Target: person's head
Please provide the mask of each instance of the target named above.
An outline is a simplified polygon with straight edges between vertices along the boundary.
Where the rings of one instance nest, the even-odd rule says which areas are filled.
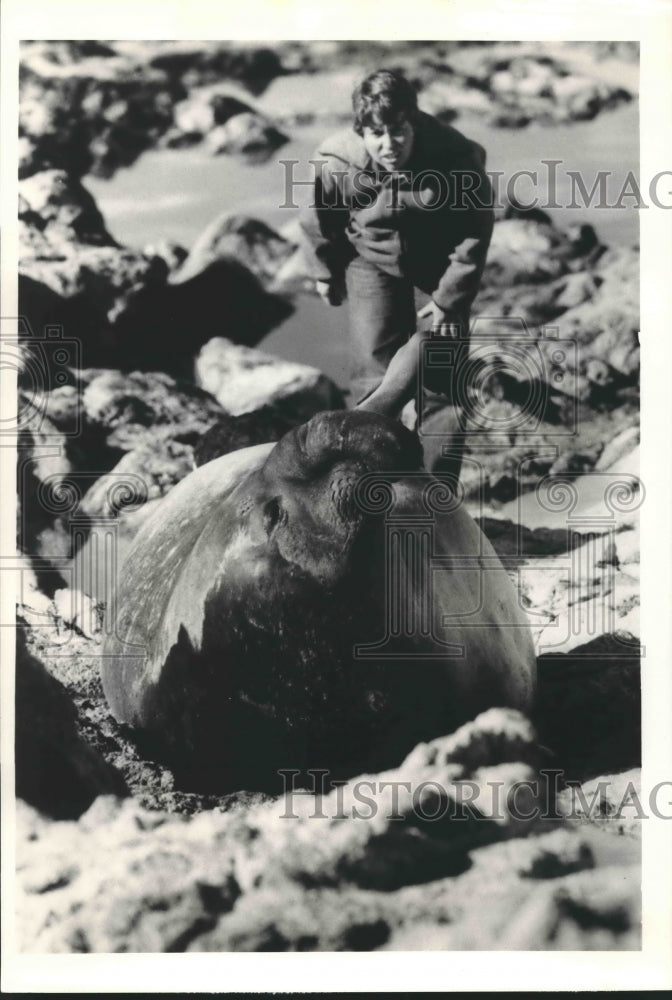
[[[377,164],[389,170],[401,169],[410,157],[418,114],[417,96],[409,81],[400,73],[387,70],[379,70],[370,74],[358,85],[353,94],[354,130],[363,138],[366,150]]]

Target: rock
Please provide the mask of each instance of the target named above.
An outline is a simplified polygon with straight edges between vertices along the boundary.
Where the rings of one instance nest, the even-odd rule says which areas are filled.
[[[203,436],[194,447],[194,461],[197,467],[230,452],[257,444],[279,440],[283,435],[303,421],[299,416],[293,417],[284,413],[280,403],[273,406],[265,406],[258,410],[236,416],[226,416],[219,419]]]
[[[125,374],[115,371],[101,371],[94,374],[81,393],[81,407],[87,433],[97,444],[98,450],[107,449],[119,459],[110,470],[95,465],[95,457],[90,455],[83,461],[90,475],[77,512],[92,518],[113,517],[159,498],[194,468],[194,446],[222,415],[222,409],[212,397],[187,382],[178,382],[162,372]]]
[[[172,432],[138,446],[127,452],[110,473],[100,477],[84,496],[79,510],[93,518],[111,517],[162,497],[195,467],[193,446],[172,439],[172,433],[180,433],[175,427]]]
[[[35,627],[49,626],[53,618],[55,610],[52,598],[56,590],[66,586],[66,582],[59,572],[44,559],[21,555],[17,559],[17,590],[16,597],[17,615],[28,624]]]
[[[181,283],[199,273],[213,261],[223,258],[236,260],[246,266],[259,280],[265,288],[274,287],[279,270],[295,255],[296,245],[283,237],[264,223],[252,217],[225,212],[215,219],[198,238],[180,269],[170,280],[174,283]]]
[[[248,111],[232,116],[224,125],[215,126],[206,136],[206,143],[213,153],[218,154],[224,153],[241,155],[250,163],[264,163],[279,148],[287,142],[288,138],[263,116]]]
[[[18,867],[18,877],[26,893],[23,914],[24,948],[37,946],[49,952],[183,951],[191,939],[214,926],[216,916],[231,907],[239,891],[232,876],[230,863],[217,849],[215,842],[207,852],[198,836],[189,839],[189,835],[198,833],[177,820],[142,810],[131,800],[124,804],[94,805],[79,824],[58,824],[42,829],[43,835],[26,843]],[[105,853],[106,865],[100,865],[101,850]],[[46,916],[45,901],[53,917]]]
[[[192,90],[187,98],[176,105],[174,113],[175,126],[166,137],[169,145],[178,145],[185,140],[196,141],[208,137],[210,133],[224,125],[235,116],[248,115],[257,122],[259,129],[273,129],[272,123],[260,110],[249,103],[249,94],[242,88],[234,88],[229,84],[218,83]]]
[[[555,77],[553,68],[547,64],[528,59],[520,58],[512,61],[507,69],[496,72],[491,78],[490,87],[495,94],[503,94],[508,96],[512,94],[522,97],[543,97],[548,95],[549,88]]]
[[[196,383],[213,395],[226,411],[236,417],[282,401],[283,413],[305,420],[319,410],[338,409],[344,406],[342,395],[333,383],[316,369],[307,366],[285,361],[252,349],[233,344],[220,336],[205,344],[196,361]]]
[[[492,544],[500,558],[513,557],[522,558],[536,556],[553,555],[569,551],[585,542],[585,536],[579,532],[561,528],[556,529],[545,527],[530,529],[504,518],[479,517],[475,519]]]
[[[185,381],[178,381],[163,372],[135,372],[128,374],[110,370],[97,373],[84,389],[81,400],[84,416],[89,425],[102,427],[116,448],[127,451],[148,440],[149,436],[170,428],[174,430],[176,440],[193,444],[222,414],[222,410],[211,395]]]
[[[486,114],[492,111],[493,105],[491,97],[482,90],[473,86],[465,85],[463,81],[456,82],[451,80],[436,79],[422,89],[418,96],[419,105],[422,110],[439,118],[444,121],[448,120],[460,112],[466,112]]]
[[[22,256],[20,262],[21,272],[33,280],[41,282],[63,298],[77,300],[84,314],[93,317],[101,329],[114,322],[127,305],[130,294],[152,282],[164,283],[166,275],[165,264],[158,258],[147,258],[138,252],[108,247],[87,247],[76,249],[64,246],[62,255],[30,257]],[[25,304],[30,308],[30,300]]]
[[[236,932],[218,923],[243,894],[250,894],[256,914],[268,913],[259,893],[279,894],[282,899],[301,893],[296,902],[302,910],[311,898],[303,896],[304,889],[392,889],[439,874],[463,870],[467,845],[509,836],[518,828],[505,817],[493,816],[494,821],[423,821],[409,812],[416,799],[399,786],[401,823],[393,818],[398,809],[389,792],[381,790],[377,815],[369,820],[350,817],[358,786],[352,781],[343,791],[348,818],[340,819],[339,792],[309,803],[305,795],[294,798],[302,816],[293,820],[284,814],[291,802],[275,801],[225,815],[210,811],[189,822],[141,809],[134,800],[123,804],[99,800],[77,824],[41,826],[29,815],[31,838],[22,839],[18,868],[25,946],[54,952],[130,950],[182,950],[218,926],[218,939],[238,940],[235,948],[260,947],[265,935],[253,935],[249,922],[252,905],[235,918]],[[532,734],[516,713],[492,711],[449,738],[435,741],[432,752],[380,777],[392,782],[412,780],[414,793],[423,779],[439,782],[482,775],[492,782],[501,773],[504,785],[529,775],[528,767],[501,764],[502,759],[530,754]],[[345,896],[347,926],[341,925],[345,947],[371,949],[385,942],[389,934],[361,911],[354,921]],[[359,894],[358,902],[376,906],[376,895]],[[205,936],[199,948],[212,948],[212,940]],[[102,851],[110,863],[99,865]]]
[[[145,256],[152,258],[160,258],[165,262],[167,270],[171,278],[176,271],[182,266],[188,255],[188,251],[178,244],[168,240],[163,240],[156,243],[146,245],[143,249]]]
[[[128,795],[122,776],[78,736],[76,712],[62,685],[49,675],[43,664],[27,651],[22,630],[17,629],[16,694],[16,794],[46,815],[59,819],[76,818],[86,810],[98,795]]]
[[[94,602],[90,596],[79,591],[63,588],[56,591],[53,599],[57,615],[66,626],[75,630],[88,638],[100,635],[102,628],[102,607]]]
[[[451,55],[450,65],[460,84],[471,84],[488,93],[491,99],[489,119],[491,123],[504,127],[522,127],[534,119],[548,123],[587,119],[592,118],[603,109],[631,99],[631,93],[620,86],[599,79],[597,71],[594,78],[571,70],[563,59],[524,49],[520,44],[499,43],[488,47],[465,46]],[[477,104],[473,110],[481,110]]]
[[[116,367],[167,371],[173,375],[192,378],[195,353],[213,337],[225,336],[238,343],[255,344],[293,312],[293,307],[286,297],[266,292],[256,277],[240,261],[229,259],[215,259],[199,273],[177,284],[149,283],[140,288],[124,312],[117,317],[113,331],[117,353]]]
[[[189,952],[324,951],[370,951],[381,947],[389,940],[392,925],[398,921],[400,906],[393,893],[372,893],[350,888],[338,891],[331,889],[311,889],[300,891],[288,884],[280,890],[262,890],[242,897],[232,912],[222,916],[212,930],[195,939],[188,948]]]
[[[552,464],[549,470],[549,474],[554,476],[564,474],[571,476],[576,476],[588,473],[596,467],[604,447],[601,442],[597,442],[591,447],[564,453]]]
[[[620,93],[616,90],[589,78],[575,75],[555,79],[552,84],[552,91],[554,99],[569,120],[589,120],[595,117],[604,106],[608,106],[615,100],[630,100],[630,95],[625,92]]]
[[[543,655],[538,659],[538,695],[535,719],[541,742],[551,748],[564,770],[565,780],[577,778],[582,781],[604,773],[614,773],[641,765],[641,709],[640,664],[637,645],[631,637],[616,634],[603,636],[575,648],[569,654]]]
[[[557,800],[557,808],[562,815],[581,824],[593,824],[611,835],[618,836],[625,835],[637,838],[642,836],[641,820],[646,816],[649,803],[642,795],[641,769],[635,768],[619,774],[604,774],[584,783],[579,787],[570,787],[559,793]]]
[[[284,68],[279,55],[275,48],[252,45],[245,42],[197,41],[185,41],[125,42],[116,43],[117,50],[130,50],[138,61],[148,61],[150,65],[164,72],[172,79],[179,79],[187,88],[210,83],[221,83],[222,78],[239,81],[253,94],[261,93],[276,76],[283,74]]]
[[[18,544],[21,551],[39,556],[56,558],[67,551],[68,544],[58,517],[68,500],[69,488],[67,481],[72,467],[66,452],[66,438],[44,412],[48,408],[43,402],[48,396],[30,394],[19,389],[18,406],[22,416],[17,442],[18,530]]]
[[[194,467],[193,447],[224,412],[214,399],[188,382],[177,382],[165,373],[134,373],[127,375],[110,369],[78,372],[79,385],[61,386],[46,396],[45,410],[58,420],[58,426],[36,411],[41,431],[22,431],[20,438],[22,459],[20,480],[22,523],[21,544],[24,550],[50,559],[71,557],[75,536],[82,542],[88,533],[91,518],[112,517],[163,495]]]
[[[527,834],[484,843],[477,826],[454,819],[418,827],[410,816],[394,822],[378,814],[365,820],[352,818],[332,794],[320,800],[294,799],[300,818],[291,818],[280,800],[225,814],[210,812],[188,820],[142,809],[136,802],[100,798],[77,823],[48,823],[26,807],[20,810],[18,874],[20,927],[23,949],[54,952],[151,950],[158,951],[362,950],[445,947],[468,949],[486,947],[576,948],[634,946],[638,935],[636,875],[617,851],[609,852],[611,866],[598,867],[589,831],[527,824]],[[436,762],[408,766],[370,778],[437,781],[471,773],[470,768],[492,762],[490,781],[498,774],[500,753],[516,755],[529,736],[515,719],[495,712],[461,731],[453,752],[448,738],[438,741]],[[446,847],[459,854],[474,835],[466,866],[446,874]],[[469,765],[450,760],[454,753],[471,756]],[[347,806],[351,805],[354,782],[344,789]],[[403,811],[407,794],[399,787]],[[498,741],[486,737],[489,725]],[[110,862],[100,866],[101,852]]]
[[[496,221],[488,255],[484,281],[504,285],[519,284],[525,282],[541,282],[556,278],[568,270],[559,249],[566,245],[564,238],[554,227],[523,218],[512,218]]]
[[[560,557],[552,557],[543,563],[531,562],[520,570],[521,596],[530,613],[547,621],[532,628],[538,650],[544,653],[565,653],[594,640],[603,632],[615,632],[622,628],[623,616],[634,606],[638,606],[638,534],[633,520],[614,521],[608,531],[606,522],[598,520],[604,513],[604,501],[600,501],[592,514],[586,507],[583,537],[573,534],[575,556],[570,562]],[[636,497],[635,491],[627,493],[629,497]]]
[[[614,438],[606,443],[604,448],[595,467],[599,471],[608,470],[625,456],[631,454],[639,443],[640,433],[638,426],[632,426],[625,429]],[[638,463],[633,463],[632,468],[638,468]]]
[[[476,933],[473,920],[446,936],[444,947],[486,949],[492,947],[503,950],[553,950],[572,951],[577,949],[596,950],[617,950],[639,948],[641,938],[641,895],[639,869],[614,867],[592,872],[581,872],[544,887],[544,891],[531,894],[527,903],[508,915],[506,923],[501,922],[503,914],[500,910],[498,926],[492,927],[494,914],[489,914],[486,926]]]
[[[582,357],[596,357],[627,379],[637,374],[639,367],[639,323],[638,278],[639,273],[638,252],[633,249],[608,250],[599,260],[593,275],[598,287],[592,298],[567,310],[562,316],[563,336],[575,338],[581,347]]]
[[[556,288],[559,292],[555,299],[555,305],[562,311],[579,305],[593,298],[599,286],[592,274],[586,271],[580,271],[564,277]]]
[[[77,178],[69,175],[63,170],[51,169],[32,174],[19,183],[19,195],[20,201],[19,218],[29,230],[37,230],[45,241],[54,245],[54,250],[58,253],[63,242],[72,242],[102,246],[118,246],[106,229],[104,220],[93,198]]]
[[[109,176],[120,166],[129,166],[142,151],[151,147],[171,124],[173,103],[185,93],[180,85],[172,82],[166,74],[117,53],[110,47],[109,52],[92,54],[73,53],[70,60],[59,42],[34,42],[22,44],[20,76],[20,134],[31,144],[24,150],[23,175],[36,169],[59,168],[79,177],[89,172],[99,176]]]
[[[465,869],[465,851],[482,844],[532,831],[535,823],[506,808],[507,794],[529,779],[535,772],[524,762],[536,759],[534,732],[517,711],[492,709],[450,735],[416,747],[398,769],[352,779],[320,800],[292,791],[292,784],[285,793],[282,813],[287,825],[278,828],[276,815],[266,806],[248,817],[256,832],[253,838],[243,831],[236,835],[236,868],[239,884],[246,890],[289,877],[309,886],[328,886],[346,882],[365,888],[389,891],[405,884],[458,873]],[[528,793],[518,803],[521,813],[530,811],[531,800]],[[470,787],[464,796],[464,783]]]

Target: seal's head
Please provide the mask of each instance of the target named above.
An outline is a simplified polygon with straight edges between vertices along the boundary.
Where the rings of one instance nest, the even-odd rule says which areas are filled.
[[[357,488],[366,474],[374,472],[390,482],[407,473],[418,473],[422,467],[422,452],[417,438],[402,425],[374,413],[323,412],[289,433],[273,448],[261,469],[239,486],[238,523],[288,565],[295,566],[325,585],[333,584],[357,568],[353,563],[353,551],[370,519],[357,496]]]

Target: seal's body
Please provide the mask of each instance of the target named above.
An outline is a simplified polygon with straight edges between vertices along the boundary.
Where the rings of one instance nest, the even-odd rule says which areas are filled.
[[[444,733],[493,704],[528,709],[534,692],[535,660],[529,628],[507,574],[474,520],[422,469],[419,443],[402,425],[374,413],[338,411],[320,414],[273,445],[261,445],[226,455],[201,467],[175,487],[141,529],[123,569],[104,650],[102,685],[115,718],[155,737],[173,762],[191,763],[221,789],[278,787],[278,770],[325,768],[334,778],[396,765],[416,743]]]

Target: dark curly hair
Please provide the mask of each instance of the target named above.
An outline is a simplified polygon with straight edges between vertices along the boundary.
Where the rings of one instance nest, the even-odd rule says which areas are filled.
[[[418,113],[417,95],[411,84],[400,72],[388,70],[378,70],[369,74],[355,89],[352,96],[352,102],[354,114],[354,131],[361,136],[365,127],[374,127],[380,125],[392,125],[402,116],[412,123],[417,119]]]

